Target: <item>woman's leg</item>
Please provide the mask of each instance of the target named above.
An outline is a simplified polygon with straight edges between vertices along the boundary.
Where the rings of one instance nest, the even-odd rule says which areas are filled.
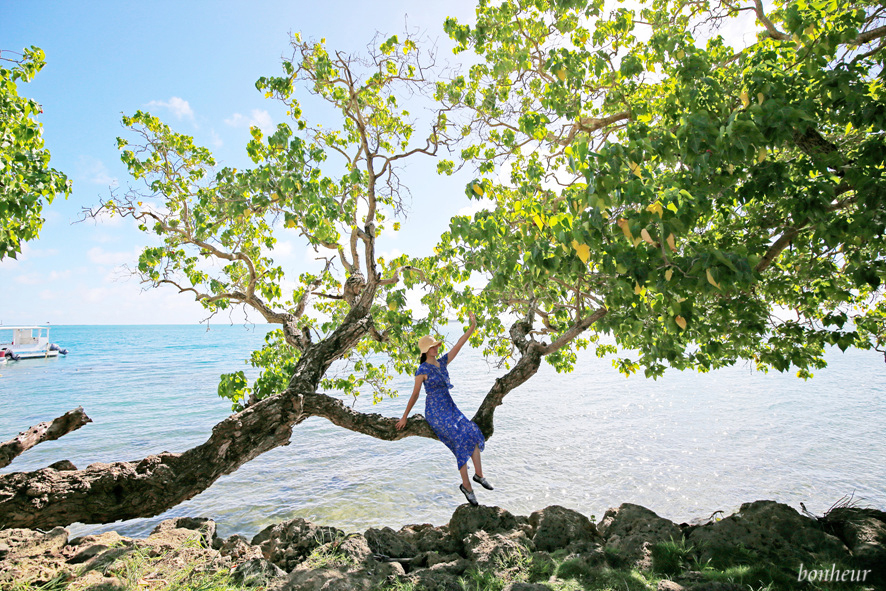
[[[462,478],[464,488],[469,491],[472,491],[472,487],[470,481],[468,477],[467,466],[467,461],[459,469],[460,474]]]
[[[482,469],[480,453],[479,447],[476,444],[471,457],[474,465],[475,471],[478,477],[483,478],[483,474]],[[467,478],[466,477],[466,471],[463,477]]]

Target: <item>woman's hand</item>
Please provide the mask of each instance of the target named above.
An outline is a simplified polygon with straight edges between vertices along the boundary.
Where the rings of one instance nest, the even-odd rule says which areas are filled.
[[[476,327],[477,326],[475,313],[471,312],[469,315],[470,323],[470,329],[473,331]]]
[[[405,426],[407,421],[407,417],[402,417],[396,424],[396,429],[398,430],[402,430]]]

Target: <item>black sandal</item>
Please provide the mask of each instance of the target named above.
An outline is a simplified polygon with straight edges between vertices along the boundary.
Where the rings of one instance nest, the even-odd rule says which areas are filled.
[[[466,489],[461,483],[459,486],[460,491],[464,494],[468,501],[472,506],[478,506],[479,504],[477,500],[473,491]]]
[[[474,474],[472,479],[488,490],[494,490],[493,486],[489,484],[485,477],[479,477],[478,475]]]

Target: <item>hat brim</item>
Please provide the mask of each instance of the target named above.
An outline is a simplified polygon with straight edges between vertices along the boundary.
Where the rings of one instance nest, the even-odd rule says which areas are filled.
[[[420,347],[420,352],[423,354],[427,353],[428,350],[433,347],[438,346],[444,342],[440,339],[439,341],[435,341],[427,345],[427,347],[423,348]]]

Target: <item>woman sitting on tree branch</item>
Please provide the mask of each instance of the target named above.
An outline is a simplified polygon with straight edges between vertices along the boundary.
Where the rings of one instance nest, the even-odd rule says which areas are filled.
[[[405,428],[408,415],[418,398],[422,383],[424,383],[427,396],[426,401],[425,418],[437,436],[456,456],[457,464],[462,480],[459,488],[471,505],[478,505],[467,472],[467,459],[471,457],[475,470],[474,480],[490,491],[494,489],[483,476],[480,454],[485,445],[485,438],[477,425],[465,417],[455,404],[449,392],[453,386],[449,379],[448,367],[476,328],[476,319],[473,312],[470,316],[470,327],[460,338],[450,351],[437,358],[438,349],[442,342],[430,336],[424,336],[418,342],[421,353],[420,364],[416,371],[414,388],[403,416],[396,425],[397,429]]]

